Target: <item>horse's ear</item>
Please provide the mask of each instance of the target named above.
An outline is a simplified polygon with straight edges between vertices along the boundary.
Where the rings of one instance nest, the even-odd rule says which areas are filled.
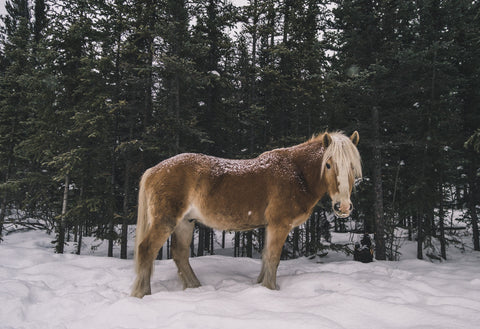
[[[357,146],[359,142],[359,133],[357,131],[353,131],[355,132],[351,135],[350,139],[355,146]]]
[[[323,145],[326,149],[332,142],[332,137],[327,133],[325,133],[323,137]]]

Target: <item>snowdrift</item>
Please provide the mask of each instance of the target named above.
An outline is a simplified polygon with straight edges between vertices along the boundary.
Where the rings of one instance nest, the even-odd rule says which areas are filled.
[[[328,257],[314,260],[302,259],[281,261],[278,272],[279,291],[271,291],[254,283],[260,269],[260,260],[222,256],[208,256],[192,259],[191,262],[203,286],[196,289],[182,290],[173,260],[156,261],[152,287],[153,294],[142,299],[128,297],[134,279],[133,260],[123,260],[98,256],[78,256],[71,254],[53,254],[50,236],[40,232],[10,234],[0,246],[0,328],[230,328],[383,328],[478,328],[480,321],[480,253],[456,253],[449,262],[437,263],[408,259],[397,262],[375,262],[367,264],[352,261],[345,257]]]

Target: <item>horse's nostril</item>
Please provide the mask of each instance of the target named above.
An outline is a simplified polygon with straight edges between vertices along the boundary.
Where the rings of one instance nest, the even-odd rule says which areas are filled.
[[[352,211],[353,209],[353,205],[351,202],[349,209],[349,211]]]
[[[336,211],[340,211],[340,203],[338,202],[334,204],[334,210]]]

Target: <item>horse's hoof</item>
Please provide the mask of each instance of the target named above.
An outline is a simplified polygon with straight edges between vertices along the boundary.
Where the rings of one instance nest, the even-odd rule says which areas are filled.
[[[132,291],[131,295],[129,296],[133,297],[140,298],[140,299],[144,297],[146,295],[151,295],[151,292],[144,292],[140,291],[136,290],[138,291]]]
[[[201,284],[199,283],[195,283],[191,284],[188,284],[184,285],[183,289],[196,288],[201,287]]]
[[[133,297],[140,298],[140,299],[144,297],[145,294],[134,292],[132,292],[131,297]]]
[[[271,290],[277,290],[277,285],[274,283],[262,282],[262,286]]]

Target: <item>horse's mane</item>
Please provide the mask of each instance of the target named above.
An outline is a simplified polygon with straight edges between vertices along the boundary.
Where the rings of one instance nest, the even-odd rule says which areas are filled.
[[[356,147],[349,138],[341,132],[332,132],[328,133],[331,137],[331,142],[326,149],[323,157],[321,169],[321,175],[323,175],[324,168],[326,167],[326,162],[331,158],[337,166],[337,173],[345,172],[352,173],[354,177],[352,178],[361,178],[362,174],[361,157]],[[309,143],[317,141],[322,141],[325,133],[313,137],[307,142]]]

